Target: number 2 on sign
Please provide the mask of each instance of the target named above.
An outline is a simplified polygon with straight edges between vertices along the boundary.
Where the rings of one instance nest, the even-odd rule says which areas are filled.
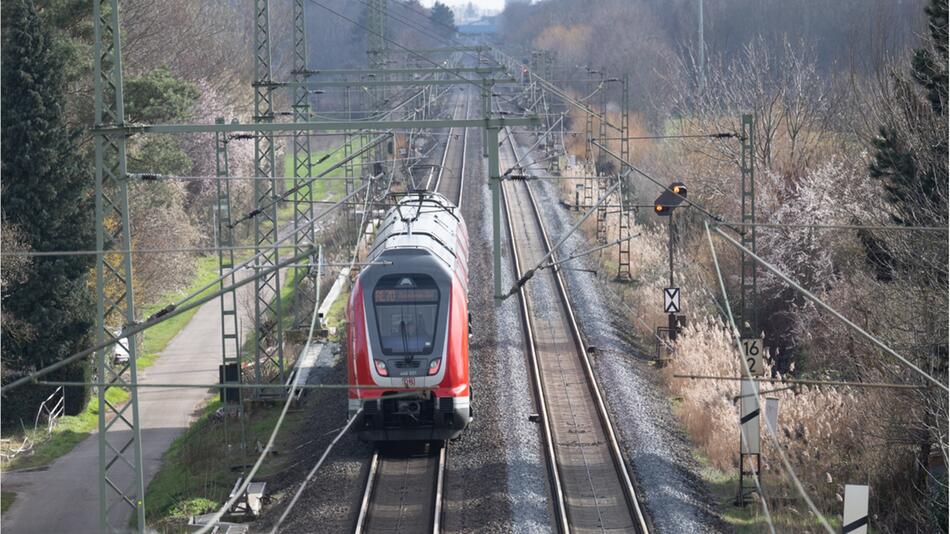
[[[762,353],[761,340],[757,338],[752,339],[743,339],[742,343],[744,351],[744,358],[748,366],[750,375],[763,375],[765,370],[762,362]]]

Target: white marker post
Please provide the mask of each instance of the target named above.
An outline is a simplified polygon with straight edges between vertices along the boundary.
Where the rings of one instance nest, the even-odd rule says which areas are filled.
[[[769,428],[772,434],[778,435],[778,422],[779,400],[778,398],[768,397],[765,403],[765,420],[767,428]]]
[[[671,314],[677,314],[681,312],[680,301],[680,288],[676,287],[671,287],[669,288],[664,288],[663,294],[664,296],[664,313]]]
[[[757,396],[758,394],[758,383],[750,380],[743,380],[741,384],[740,397],[741,395],[740,408],[740,423],[741,427],[740,436],[740,450],[741,454],[760,454],[760,428],[759,421],[760,409]]]
[[[760,438],[760,428],[759,419],[760,409],[758,401],[758,383],[751,380],[742,380],[740,394],[740,457],[739,490],[737,497],[736,504],[742,506],[746,504],[748,496],[757,489],[756,479],[761,473]]]
[[[868,528],[868,514],[869,486],[865,485],[853,485],[847,484],[845,488],[843,519],[842,534],[867,534]]]

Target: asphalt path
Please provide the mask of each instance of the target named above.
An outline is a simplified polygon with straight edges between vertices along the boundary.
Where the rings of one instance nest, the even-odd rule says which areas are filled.
[[[2,473],[0,484],[4,491],[14,491],[18,494],[11,508],[0,517],[0,530],[6,533],[35,533],[39,534],[70,533],[82,534],[100,532],[99,515],[99,479],[98,430],[94,432],[70,452],[45,467],[32,470]],[[141,384],[216,383],[221,356],[220,302],[217,298],[201,306],[189,322],[170,342],[155,363],[138,374]],[[202,403],[217,391],[194,388],[141,388],[139,395],[139,409],[146,488],[160,467],[162,457],[174,440],[186,430],[197,415]],[[133,511],[113,490],[106,488],[110,495],[109,524],[120,532],[127,528]],[[110,469],[110,479],[128,495],[134,494],[134,470],[119,459]],[[115,448],[121,448],[129,439],[128,427],[120,422],[107,433],[107,441]],[[238,289],[239,318],[245,316],[242,303],[248,299],[252,305],[253,283]],[[250,321],[242,320],[244,334],[250,329]],[[281,283],[288,274],[281,270]]]

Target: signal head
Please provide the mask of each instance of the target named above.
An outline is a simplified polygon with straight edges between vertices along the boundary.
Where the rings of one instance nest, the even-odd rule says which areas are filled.
[[[681,182],[673,182],[670,187],[672,192],[681,197],[687,197],[687,187]]]

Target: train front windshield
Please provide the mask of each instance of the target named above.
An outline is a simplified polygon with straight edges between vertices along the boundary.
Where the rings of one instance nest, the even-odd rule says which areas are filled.
[[[425,275],[387,275],[380,279],[372,293],[381,349],[385,355],[427,355],[433,352],[439,308],[439,291],[434,279]]]

